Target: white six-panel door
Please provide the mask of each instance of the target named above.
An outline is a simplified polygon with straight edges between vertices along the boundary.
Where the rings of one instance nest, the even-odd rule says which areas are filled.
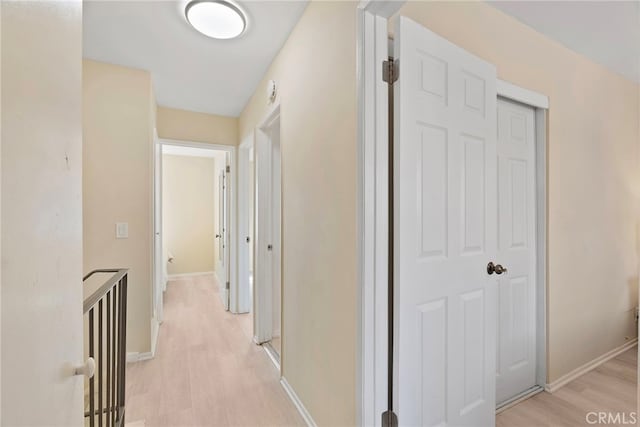
[[[508,100],[499,99],[497,108],[498,200],[498,261],[508,269],[508,273],[499,277],[498,314],[498,353],[496,371],[497,379],[496,399],[498,403],[506,401],[536,385],[536,266],[535,148],[534,109]]]
[[[394,406],[400,425],[415,426],[460,425],[489,426],[495,423],[496,346],[496,317],[497,275],[487,275],[487,262],[497,262],[496,68],[405,17],[398,17],[395,38],[395,56],[399,61],[400,77],[394,86],[395,107],[394,168],[394,329]]]

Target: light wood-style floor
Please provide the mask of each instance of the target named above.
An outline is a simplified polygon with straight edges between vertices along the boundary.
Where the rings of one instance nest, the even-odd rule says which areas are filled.
[[[637,403],[637,348],[635,347],[569,383],[552,394],[543,392],[508,409],[497,415],[495,424],[499,427],[588,426],[586,419],[587,413],[594,411],[601,411],[617,413],[625,413],[628,421],[631,412],[635,412]]]
[[[154,359],[127,365],[127,392],[126,415],[127,423],[147,427],[166,426],[305,426],[303,420],[279,383],[279,374],[263,349],[252,343],[251,315],[235,315],[225,312],[217,292],[215,278],[203,276],[169,282],[165,296],[164,321],[160,329],[157,351]]]
[[[224,310],[217,292],[218,287],[213,277],[203,276],[169,282],[165,295],[164,320],[160,330],[156,357],[152,360],[130,364],[127,368],[127,424],[138,427],[187,426],[305,426],[304,422],[280,385],[279,374],[262,348],[252,343],[252,315],[234,315]],[[553,394],[543,392],[497,415],[496,426],[504,427],[586,426],[585,415],[592,411],[607,411],[629,413],[636,410],[637,349],[633,348],[568,384]]]

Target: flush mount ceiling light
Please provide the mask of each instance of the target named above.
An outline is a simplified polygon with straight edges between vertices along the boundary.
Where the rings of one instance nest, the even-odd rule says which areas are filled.
[[[247,24],[246,16],[240,8],[230,2],[223,0],[192,0],[187,5],[185,9],[185,15],[188,22],[199,32],[209,37],[217,39],[231,39],[239,36],[245,31]]]

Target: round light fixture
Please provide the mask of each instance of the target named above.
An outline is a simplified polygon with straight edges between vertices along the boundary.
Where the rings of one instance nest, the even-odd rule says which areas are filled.
[[[245,31],[247,24],[246,16],[240,8],[230,2],[223,0],[192,0],[187,5],[185,9],[185,15],[188,22],[199,32],[209,37],[217,39],[231,39],[239,36]]]

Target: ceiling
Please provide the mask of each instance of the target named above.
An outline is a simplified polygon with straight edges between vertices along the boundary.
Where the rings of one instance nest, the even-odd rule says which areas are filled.
[[[635,1],[491,1],[490,4],[550,38],[635,82],[640,83],[640,2]]]
[[[242,1],[240,5],[248,15],[249,28],[240,38],[232,40],[216,40],[203,36],[191,28],[184,17],[185,0],[173,1],[84,1],[83,49],[85,58],[147,70],[151,72],[158,104],[169,107],[234,117],[239,115],[272,61],[305,9],[308,0],[285,1]],[[640,2],[587,1],[491,1],[490,4],[552,39],[628,78],[640,83]]]
[[[238,3],[246,12],[248,19],[248,29],[240,38],[231,40],[215,40],[200,34],[189,25],[184,17],[184,7],[187,1],[85,1],[83,7],[83,53],[85,58],[151,71],[157,103],[162,106],[234,117],[239,116],[275,56],[278,52],[302,14],[307,4],[307,0],[287,1],[243,1]]]

